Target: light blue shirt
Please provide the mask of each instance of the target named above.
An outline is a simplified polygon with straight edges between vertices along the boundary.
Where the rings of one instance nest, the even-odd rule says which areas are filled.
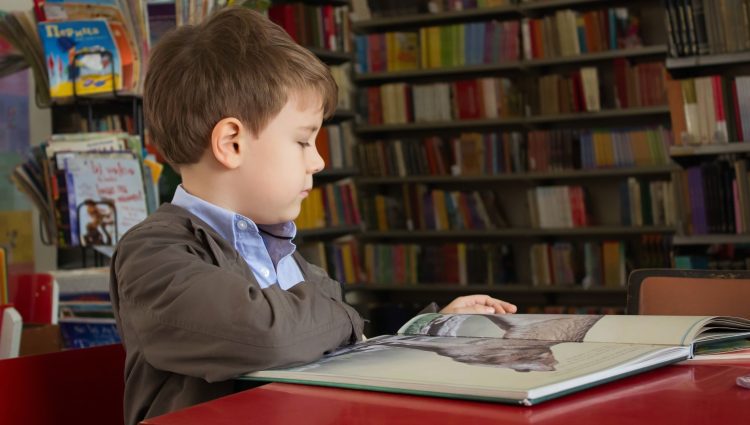
[[[300,269],[292,255],[297,247],[292,241],[296,234],[296,225],[291,221],[274,225],[257,225],[251,220],[241,215],[212,204],[188,193],[179,184],[172,200],[172,204],[182,207],[202,220],[212,227],[219,235],[232,244],[244,259],[253,273],[260,286],[265,288],[278,283],[281,288],[286,290],[304,280]]]

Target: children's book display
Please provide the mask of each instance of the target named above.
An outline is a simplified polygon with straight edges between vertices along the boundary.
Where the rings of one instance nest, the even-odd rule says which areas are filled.
[[[313,363],[290,368],[261,371],[245,375],[243,379],[294,383],[531,405],[634,374],[691,358],[696,347],[714,346],[734,340],[747,340],[750,336],[750,320],[726,317],[692,316],[553,315],[447,315],[430,313],[417,316],[405,324],[397,334],[376,337],[332,353]],[[723,347],[741,347],[742,343]]]
[[[65,103],[76,97],[111,97],[115,95],[138,95],[142,93],[148,55],[151,47],[164,34],[176,26],[199,23],[217,9],[233,4],[234,0],[170,0],[155,2],[124,0],[34,0],[34,9],[28,11],[0,12],[0,38],[5,39],[15,55],[0,57],[0,69],[17,69],[15,56],[21,56],[33,70],[37,84],[37,104]],[[244,5],[266,9],[268,5],[256,5],[257,1],[245,1]]]
[[[89,246],[114,245],[128,229],[145,218],[157,206],[158,188],[151,167],[144,165],[150,161],[143,159],[140,138],[122,133],[111,133],[104,132],[61,135],[53,135],[48,142],[33,150],[33,154],[26,162],[17,166],[11,178],[22,191],[26,193],[39,209],[43,227],[50,243],[55,243],[60,246]]]

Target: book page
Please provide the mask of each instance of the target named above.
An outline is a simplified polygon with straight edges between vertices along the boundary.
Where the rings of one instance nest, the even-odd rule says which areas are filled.
[[[612,315],[550,315],[540,314],[482,315],[447,315],[436,313],[428,313],[416,317],[408,322],[399,330],[399,334],[414,335],[480,337],[527,340],[582,342],[638,343],[646,344],[689,345],[711,317],[707,316],[634,316]]]
[[[398,388],[431,393],[459,394],[514,399],[543,396],[618,374],[618,367],[639,369],[638,363],[682,359],[687,358],[688,351],[685,347],[599,343],[576,343],[544,341],[526,341],[488,338],[405,336],[383,336],[342,350],[311,364],[287,369],[258,372],[248,375],[257,378],[279,378],[299,382],[340,383],[365,387]]]

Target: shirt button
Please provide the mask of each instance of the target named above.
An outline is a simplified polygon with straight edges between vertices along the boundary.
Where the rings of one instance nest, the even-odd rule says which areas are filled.
[[[237,227],[241,230],[246,230],[248,226],[247,222],[243,220],[237,222]]]
[[[264,268],[261,271],[262,275],[267,278],[270,275],[270,271],[268,269]]]

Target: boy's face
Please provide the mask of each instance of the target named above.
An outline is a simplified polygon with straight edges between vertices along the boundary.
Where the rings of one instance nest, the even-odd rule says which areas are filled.
[[[300,213],[301,202],[308,195],[313,183],[313,174],[323,170],[324,163],[315,146],[315,140],[322,123],[323,111],[318,97],[314,95],[292,95],[278,115],[256,136],[246,131],[242,141],[246,148],[242,150],[242,161],[239,171],[240,178],[235,187],[238,198],[239,212],[259,224],[275,224],[295,219]]]

